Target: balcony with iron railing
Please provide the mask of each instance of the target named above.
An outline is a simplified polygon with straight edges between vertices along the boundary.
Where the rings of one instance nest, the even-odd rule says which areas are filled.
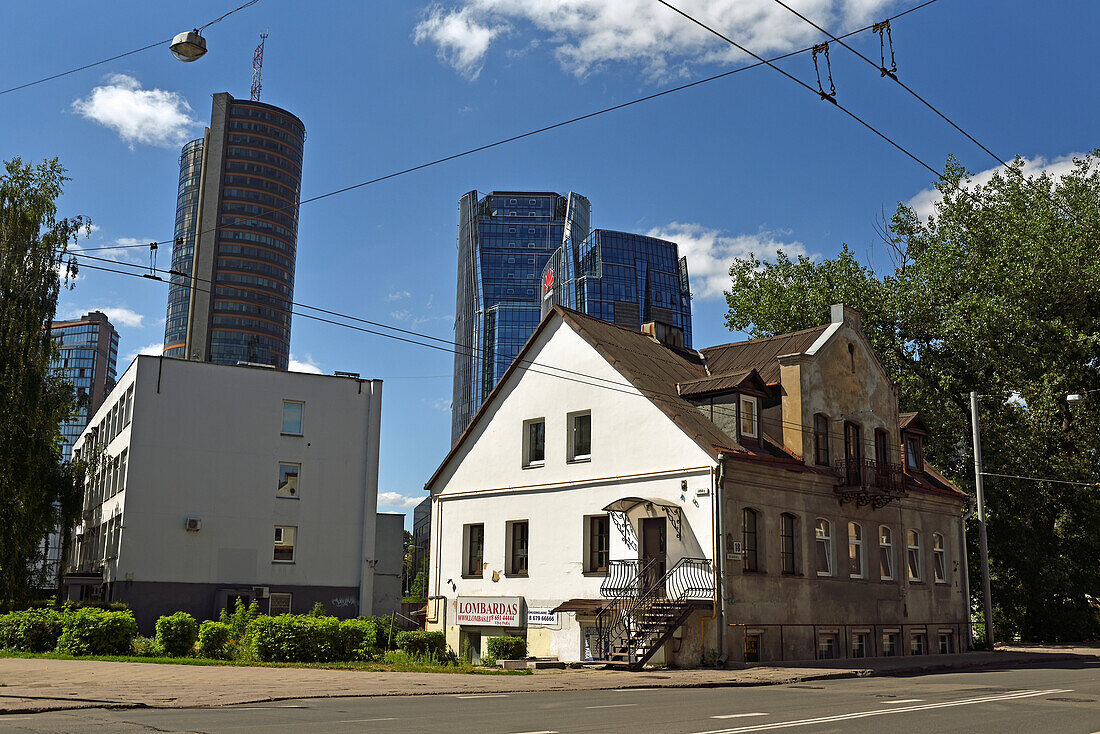
[[[884,506],[891,501],[905,496],[903,468],[901,464],[882,462],[867,458],[857,459],[846,458],[837,461],[833,467],[839,482],[835,489],[841,504],[852,500],[858,505],[872,504],[876,509]]]

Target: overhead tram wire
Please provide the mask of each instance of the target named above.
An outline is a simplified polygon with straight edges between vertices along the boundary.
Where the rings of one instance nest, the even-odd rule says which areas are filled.
[[[757,57],[757,62],[618,104],[472,148],[427,162],[301,200],[297,203],[271,208],[254,218],[261,219],[270,215],[290,210],[295,206],[314,202],[421,170],[553,130],[708,83],[745,71],[812,51],[813,45],[767,59]],[[926,0],[924,2],[900,12],[886,19],[892,21],[933,4],[940,0]],[[840,38],[845,38],[873,29],[872,24],[846,33]],[[222,230],[222,225],[196,233],[195,237]],[[165,245],[174,244],[172,239],[148,244]]]
[[[995,160],[1001,166],[1018,177],[1025,184],[1042,194],[1047,194],[1017,169],[1012,166],[956,123],[943,112],[901,80],[896,74],[875,62],[842,40],[853,34],[847,34],[838,38],[829,31],[781,0],[773,0],[778,4],[861,59],[880,72],[881,76],[889,78]],[[1053,203],[1072,219],[1076,218],[1056,200]],[[886,19],[886,23],[893,19]]]
[[[36,80],[5,89],[0,91],[0,95],[20,90],[104,64],[160,46],[166,45],[172,42],[172,37],[149,44],[145,46],[75,68]],[[196,30],[202,30],[223,20],[227,17],[260,1],[258,0],[250,0],[244,4],[201,26]]]
[[[319,312],[333,317],[354,321],[378,328],[388,329],[403,335],[391,334],[295,310],[291,311],[294,315],[324,323],[453,354],[471,354],[478,357],[486,353],[477,346],[456,345],[450,340],[366,319],[349,314],[291,301],[286,299],[290,305]],[[633,396],[683,398],[677,393],[640,388],[611,379],[552,365],[543,364],[530,360],[519,360],[491,353],[494,362],[501,364],[519,363],[529,371],[546,376],[560,378],[594,387],[607,389]],[[134,272],[85,263],[79,267],[164,283],[169,282],[156,274],[183,275],[175,270],[154,268],[132,263],[118,262],[88,255],[75,255],[84,259],[90,259],[136,269],[155,271],[151,273]],[[817,431],[814,425],[778,420],[778,424],[801,430]],[[717,405],[707,407],[718,413],[736,418],[736,410]],[[844,432],[829,430],[828,435],[843,439]],[[652,354],[643,355],[636,351],[624,348],[627,352],[652,359]],[[196,286],[195,291],[210,294],[211,289]],[[198,282],[213,284],[209,279],[193,278]],[[427,340],[439,343],[427,343],[418,340]],[[550,373],[542,370],[555,370]]]

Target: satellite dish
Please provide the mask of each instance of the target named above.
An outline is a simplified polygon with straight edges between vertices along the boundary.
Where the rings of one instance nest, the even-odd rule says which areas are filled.
[[[192,62],[202,57],[207,51],[206,42],[197,30],[180,33],[175,36],[170,45],[170,49],[174,57],[181,62]]]

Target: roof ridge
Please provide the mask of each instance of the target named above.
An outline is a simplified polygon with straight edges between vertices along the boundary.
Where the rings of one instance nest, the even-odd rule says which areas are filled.
[[[831,324],[825,324],[791,332],[787,332],[766,337],[761,337],[705,347],[701,351],[711,350],[726,347],[730,347],[763,342],[771,340],[794,336],[802,335],[813,331],[826,329]]]

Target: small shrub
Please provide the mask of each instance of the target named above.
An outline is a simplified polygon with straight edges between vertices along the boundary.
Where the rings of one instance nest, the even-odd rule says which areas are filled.
[[[38,608],[0,615],[0,648],[31,652],[47,652],[54,649],[62,632],[64,622],[70,613],[53,609]]]
[[[336,652],[338,661],[366,661],[375,659],[380,656],[383,647],[378,644],[378,625],[375,619],[369,618],[356,618],[346,620],[340,623],[337,648]]]
[[[238,643],[246,641],[249,624],[260,615],[258,602],[254,600],[249,605],[245,605],[242,599],[238,597],[232,614],[228,614],[225,610],[221,610],[219,622],[229,624],[231,640]]]
[[[527,644],[525,638],[515,636],[489,637],[486,644],[488,656],[494,660],[510,660],[523,659],[527,657]]]
[[[376,616],[368,618],[375,622],[377,634],[376,645],[379,649],[386,650],[393,649],[397,637],[401,631],[392,617],[388,616]]]
[[[338,659],[341,647],[341,621],[331,617],[317,617],[289,615],[280,615],[276,617],[258,617],[249,624],[248,631],[251,652],[259,660],[267,662],[328,662]]]
[[[396,635],[396,646],[413,657],[432,657],[439,661],[447,658],[447,646],[444,632],[434,631],[429,632],[428,631],[403,631]]]
[[[90,655],[126,655],[131,651],[133,638],[136,636],[137,626],[131,611],[106,611],[85,607],[66,617],[57,646],[57,651],[77,656]]]
[[[189,614],[182,611],[169,616],[161,616],[156,623],[156,642],[164,650],[167,655],[174,657],[183,657],[190,656],[193,652],[197,637],[198,628],[195,619]]]
[[[157,642],[155,638],[138,636],[134,638],[132,646],[132,655],[140,657],[159,657],[164,654],[164,650]]]
[[[200,655],[205,658],[218,659],[224,659],[230,657],[230,638],[231,630],[229,624],[208,620],[202,623],[199,629],[198,638]]]
[[[314,617],[321,617],[328,616],[326,612],[325,608],[322,602],[318,601],[313,606],[307,616]]]

